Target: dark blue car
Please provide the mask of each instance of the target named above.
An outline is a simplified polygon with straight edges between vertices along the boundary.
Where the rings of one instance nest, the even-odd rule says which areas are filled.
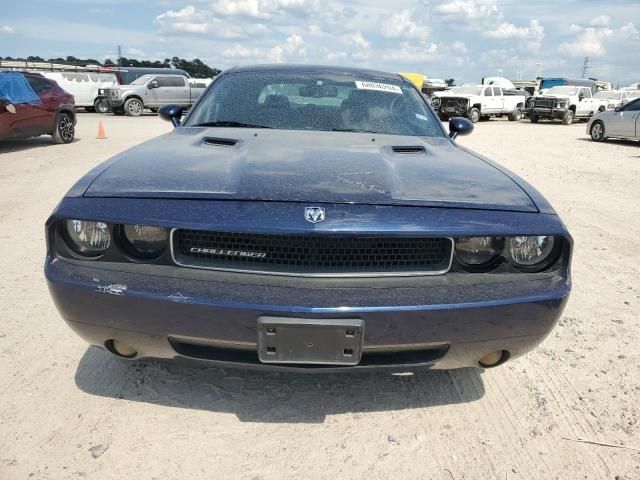
[[[164,106],[160,114],[177,126],[172,132],[121,153],[88,173],[67,194],[46,223],[47,253],[45,272],[50,292],[63,319],[84,339],[122,358],[187,357],[221,364],[315,371],[384,368],[403,370],[423,368],[493,367],[534,348],[550,333],[562,312],[570,292],[571,237],[550,204],[526,182],[500,166],[454,143],[455,135],[472,131],[468,120],[452,118],[448,134],[420,93],[401,76],[374,71],[328,67],[272,65],[231,69],[218,77],[183,119],[180,107]]]

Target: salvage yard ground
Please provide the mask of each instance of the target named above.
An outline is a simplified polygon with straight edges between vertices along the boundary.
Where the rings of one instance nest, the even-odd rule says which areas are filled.
[[[0,479],[168,479],[172,478],[309,479],[613,479],[640,479],[640,166],[640,144],[629,142],[594,143],[587,139],[584,123],[575,125],[515,123],[497,120],[479,123],[473,134],[459,142],[507,166],[537,187],[556,207],[576,240],[573,268],[574,289],[567,309],[552,335],[534,353],[482,374],[474,370],[420,372],[412,376],[373,374],[314,376],[225,370],[201,365],[147,361],[125,363],[96,348],[90,348],[67,328],[51,302],[43,276],[44,222],[61,197],[82,174],[119,151],[172,129],[154,115],[136,118],[80,114],[76,141],[69,145],[51,145],[48,137],[0,144]],[[104,121],[108,140],[95,140],[99,119]]]

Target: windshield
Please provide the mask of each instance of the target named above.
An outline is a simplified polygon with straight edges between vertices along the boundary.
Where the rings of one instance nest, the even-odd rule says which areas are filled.
[[[556,87],[550,88],[546,93],[546,94],[553,95],[576,95],[578,92],[579,87],[569,86],[558,86]]]
[[[481,95],[481,94],[483,87],[463,86],[461,87],[456,87],[452,90],[457,94],[462,94]]]
[[[230,73],[220,77],[193,110],[184,125],[193,126],[261,127],[291,130],[349,131],[421,136],[444,136],[439,123],[419,93],[407,83],[400,80],[345,73],[268,72],[263,71]]]
[[[601,92],[597,92],[594,96],[594,98],[603,99],[617,100],[621,97],[619,92],[615,92],[599,91]]]
[[[155,75],[147,74],[139,77],[135,80],[130,83],[132,85],[141,85],[145,84],[148,80],[152,78]]]

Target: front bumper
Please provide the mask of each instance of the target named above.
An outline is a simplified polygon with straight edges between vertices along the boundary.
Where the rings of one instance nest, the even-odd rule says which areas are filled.
[[[540,118],[555,119],[562,119],[567,111],[567,108],[557,108],[537,107],[533,107],[528,112],[530,116],[534,115]]]
[[[111,109],[115,108],[120,107],[124,104],[124,100],[123,99],[118,97],[116,98],[109,96],[107,98],[106,96],[107,102],[108,104]]]
[[[483,280],[484,275],[445,276],[417,279],[369,280],[367,284],[310,280],[266,280],[260,276],[198,271],[177,267],[165,267],[153,274],[98,268],[64,260],[47,258],[45,270],[49,288],[59,312],[73,330],[90,343],[108,349],[110,340],[115,339],[135,346],[139,357],[169,358],[184,357],[213,362],[221,365],[307,371],[341,371],[385,368],[405,370],[422,367],[445,368],[475,367],[482,356],[497,350],[507,350],[511,359],[523,354],[540,343],[556,324],[568,299],[571,284],[564,276],[557,274],[513,275],[497,285]],[[323,319],[359,318],[366,324],[362,360],[356,367],[281,366],[259,363],[257,351],[257,319],[262,316]]]

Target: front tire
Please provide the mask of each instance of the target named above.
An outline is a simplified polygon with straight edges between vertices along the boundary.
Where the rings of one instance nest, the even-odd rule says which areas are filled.
[[[73,119],[69,114],[63,112],[59,113],[56,119],[56,126],[52,136],[53,141],[58,144],[66,144],[70,143],[74,140],[75,134],[75,128],[74,124]]]
[[[516,108],[513,112],[509,114],[508,119],[510,121],[520,121],[522,118],[522,110],[521,112],[520,108]]]
[[[531,123],[537,124],[539,122],[539,118],[538,115],[532,114],[531,113],[530,119]]]
[[[596,121],[591,125],[590,135],[593,141],[600,142],[605,141],[605,129],[604,124],[600,121]]]
[[[126,100],[124,104],[124,110],[127,115],[136,117],[142,115],[144,108],[142,101],[137,98],[131,98]]]
[[[109,108],[109,106],[107,100],[103,98],[99,98],[94,101],[94,108],[97,113],[99,113],[104,114],[108,112]]]
[[[567,110],[564,114],[564,115],[562,119],[562,124],[565,125],[570,125],[573,123],[574,117],[574,112],[571,110]]]
[[[470,119],[472,123],[476,123],[480,120],[481,114],[480,115],[480,110],[476,108],[472,108],[468,115],[469,121]]]

